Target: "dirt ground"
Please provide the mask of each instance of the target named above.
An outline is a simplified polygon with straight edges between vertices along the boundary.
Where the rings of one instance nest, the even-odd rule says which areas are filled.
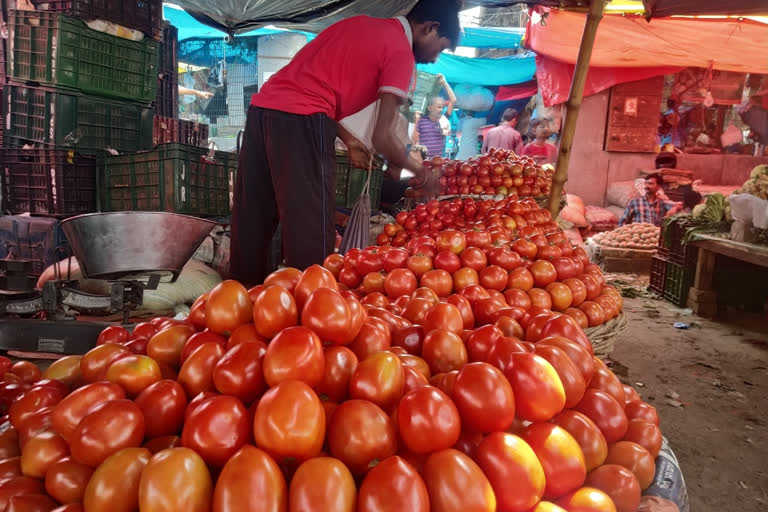
[[[642,292],[640,297],[625,299],[625,312],[630,318],[629,327],[618,340],[611,358],[614,370],[624,382],[633,385],[647,401],[658,409],[663,432],[680,462],[690,498],[690,512],[752,512],[768,510],[768,394],[768,315],[729,313],[716,323],[694,315],[690,310],[679,309]],[[642,290],[642,278],[629,285],[636,290]],[[673,327],[676,322],[688,323],[689,329],[683,330]]]

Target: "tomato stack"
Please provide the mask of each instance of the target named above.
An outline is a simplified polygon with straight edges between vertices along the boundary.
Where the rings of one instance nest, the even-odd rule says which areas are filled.
[[[517,156],[511,150],[491,149],[487,155],[463,161],[447,161],[437,156],[424,164],[429,167],[440,170],[441,195],[497,195],[521,197],[540,197],[549,195],[552,181],[553,170],[550,165],[542,167],[529,157]]]
[[[252,290],[227,280],[196,301],[186,321],[159,318],[137,325],[131,334],[119,327],[106,328],[90,353],[56,360],[42,375],[31,363],[5,364],[0,399],[7,420],[0,435],[0,511],[60,511],[353,511],[633,511],[652,479],[661,440],[657,413],[594,356],[588,339],[574,317],[524,302],[520,293],[507,293],[516,303],[510,306],[500,289],[471,284],[454,293],[456,274],[442,283],[422,272],[418,289],[414,271],[396,264],[386,272],[382,292],[353,291],[338,282],[345,269],[372,264],[359,255],[303,270],[281,268]],[[458,259],[465,251],[453,235],[441,240]]]
[[[585,250],[571,246],[566,236],[553,220],[549,211],[539,207],[533,199],[518,200],[512,197],[499,201],[464,199],[420,204],[414,211],[397,214],[396,223],[387,225],[377,240],[379,247],[351,251],[343,258],[337,255],[331,256],[326,264],[337,270],[339,280],[362,296],[383,293],[394,299],[412,292],[417,283],[434,291],[442,298],[452,293],[479,295],[496,300],[498,315],[510,314],[506,307],[527,308],[533,305],[564,313],[574,318],[582,328],[598,326],[618,316],[624,303],[615,288],[606,285],[600,268],[590,263]]]

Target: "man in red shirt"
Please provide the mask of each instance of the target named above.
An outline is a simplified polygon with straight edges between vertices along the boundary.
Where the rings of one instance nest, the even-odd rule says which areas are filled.
[[[408,155],[405,144],[395,135],[399,111],[413,85],[416,63],[434,62],[442,51],[456,46],[459,38],[458,0],[420,0],[405,18],[381,19],[359,16],[344,20],[323,31],[285,66],[267,81],[251,103],[241,153],[232,214],[231,275],[246,284],[260,284],[271,270],[268,256],[270,244],[278,223],[282,225],[282,245],[286,265],[302,269],[322,262],[335,248],[335,140],[338,135],[349,149],[354,165],[368,168],[366,147],[337,122],[363,110],[379,100],[372,140],[375,149],[393,166],[409,169],[415,174],[413,187],[432,187],[434,179],[419,162]]]
[[[482,153],[487,153],[490,148],[512,150],[519,155],[522,153],[524,146],[521,135],[515,128],[519,115],[516,109],[509,108],[504,111],[502,118],[502,123],[489,131],[484,140],[482,148]]]

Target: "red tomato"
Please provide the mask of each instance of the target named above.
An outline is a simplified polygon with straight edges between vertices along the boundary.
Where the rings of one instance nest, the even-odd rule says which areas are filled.
[[[495,495],[491,485],[479,466],[470,458],[458,450],[448,449],[431,454],[427,460],[422,471],[422,475],[428,490],[430,503],[430,510],[434,512],[464,512],[469,510],[493,512],[498,508]]]
[[[119,359],[110,365],[106,373],[106,380],[119,385],[131,396],[136,396],[149,386],[161,380],[161,373],[160,368],[156,362],[151,358],[147,356],[137,355],[129,355]]]
[[[584,455],[586,467],[588,472],[603,464],[607,456],[608,448],[606,440],[597,425],[588,417],[582,413],[572,410],[565,410],[551,421],[566,430],[578,443]]]
[[[352,475],[345,465],[337,459],[326,457],[321,457],[307,460],[299,466],[291,481],[288,502],[290,511],[299,512],[309,510],[330,510],[342,512],[352,512],[356,510],[357,489]],[[272,493],[271,489],[264,489],[263,493]],[[264,510],[263,504],[258,510]]]
[[[22,472],[25,476],[37,478],[43,478],[51,465],[69,455],[69,447],[64,439],[60,436],[52,432],[43,432],[34,437],[27,442],[22,451],[20,462]]]
[[[0,480],[2,480],[19,476],[22,476],[20,461],[21,460],[19,456],[13,456],[15,457],[6,458],[0,461]]]
[[[18,495],[10,498],[5,512],[46,512],[51,511],[58,504],[48,496],[43,494],[25,494],[23,495]]]
[[[298,309],[293,297],[286,289],[279,286],[267,286],[253,303],[252,316],[255,329],[258,335],[269,340],[281,331],[286,328],[298,325]]]
[[[414,325],[398,329],[393,335],[391,345],[397,347],[401,347],[411,354],[417,355],[422,353],[423,342],[425,335],[423,327],[420,325]]]
[[[237,281],[227,280],[219,284],[208,293],[205,315],[207,328],[218,334],[230,333],[238,327],[251,321],[253,304],[245,287]]]
[[[356,338],[348,347],[359,360],[364,360],[371,354],[389,349],[391,345],[390,337],[385,329],[383,329],[377,324],[371,321],[364,323]]]
[[[605,310],[597,303],[588,300],[582,303],[578,308],[587,315],[588,321],[590,327],[601,325],[605,322]]]
[[[159,363],[163,363],[174,368],[180,368],[180,357],[187,340],[196,332],[193,326],[186,325],[173,325],[161,330],[150,339],[147,345],[147,355],[154,359]]]
[[[423,342],[422,356],[429,366],[432,373],[437,374],[458,370],[468,363],[468,357],[466,349],[463,341],[458,335],[448,331],[440,329],[429,330]]]
[[[474,362],[483,362],[487,361],[488,355],[491,349],[498,339],[503,336],[502,331],[495,326],[487,325],[473,330],[466,340],[465,344],[468,356],[468,360]]]
[[[131,338],[133,339],[141,337],[150,338],[159,331],[158,327],[149,322],[143,322],[135,325],[131,333]]]
[[[80,382],[81,378],[80,363],[83,356],[75,355],[66,356],[53,362],[45,371],[42,376],[45,379],[55,379],[65,384],[71,389],[76,387]]]
[[[593,356],[580,345],[565,338],[554,336],[542,339],[537,342],[537,346],[553,346],[558,348],[565,352],[574,364],[580,371],[587,385],[591,382],[595,371],[595,366]]]
[[[0,510],[6,510],[11,499],[16,496],[36,494],[45,492],[41,480],[24,476],[18,476],[0,483]]]
[[[244,403],[249,404],[258,399],[266,389],[262,368],[263,361],[267,348],[263,342],[257,341],[237,345],[229,349],[217,362],[212,375],[214,387],[222,394],[234,396]]]
[[[208,399],[201,403],[190,415],[185,422],[182,434],[182,446],[193,449],[211,467],[221,468],[251,437],[250,426],[250,420],[246,409],[238,399],[228,396],[216,396]]]
[[[607,393],[613,397],[620,405],[625,403],[625,397],[623,385],[616,375],[610,370],[604,366],[595,364],[596,371],[590,384],[590,388],[598,389]]]
[[[565,509],[569,512],[616,512],[616,508],[613,502],[609,496],[600,490],[587,487],[584,487],[572,492],[558,500],[557,504]]]
[[[318,265],[313,265],[303,272],[295,286],[293,294],[300,313],[309,297],[315,290],[322,288],[328,288],[337,291],[338,287],[337,283],[331,272]]]
[[[59,502],[64,504],[82,501],[86,487],[93,473],[93,469],[88,466],[78,463],[69,458],[64,458],[51,465],[45,475],[45,486],[47,493]]]
[[[480,249],[476,247],[467,247],[460,255],[460,259],[463,267],[470,268],[478,272],[485,268],[488,263],[486,254]]]
[[[496,265],[491,265],[480,270],[479,275],[480,285],[488,289],[494,289],[502,292],[507,286],[509,278],[508,272]]]
[[[258,335],[253,324],[246,324],[235,329],[228,339],[226,346],[227,351],[237,345],[252,342],[260,342],[265,343],[265,340]]]
[[[420,279],[420,286],[430,289],[439,297],[447,297],[451,292],[453,288],[453,280],[450,273],[445,270],[440,269],[426,272]]]
[[[405,268],[409,255],[407,251],[403,249],[393,249],[386,252],[382,257],[383,269],[387,272],[391,272],[395,269],[400,269]]]
[[[586,387],[583,376],[581,372],[564,351],[557,347],[549,345],[537,345],[534,353],[540,356],[548,361],[556,371],[564,388],[566,397],[565,407],[570,408],[574,407],[582,400]]]
[[[342,345],[350,344],[358,333],[352,330],[353,318],[347,301],[335,290],[327,288],[321,288],[314,291],[307,299],[301,314],[301,321],[302,325],[311,329],[324,341],[329,341],[335,344]]]
[[[150,452],[143,448],[126,448],[116,453],[103,462],[94,472],[85,489],[83,503],[86,510],[111,510],[117,512],[131,512],[138,509],[139,480],[145,467],[151,458]]]
[[[172,448],[181,447],[181,438],[178,436],[164,436],[152,439],[146,442],[143,446],[153,454],[161,452],[160,451]]]
[[[512,353],[512,366],[503,371],[511,383],[514,392],[517,416],[528,421],[547,421],[563,410],[565,403],[565,391],[556,371],[549,362],[539,356],[529,353]]]
[[[386,277],[384,285],[386,293],[389,297],[396,298],[405,295],[411,295],[415,290],[418,284],[415,274],[409,270],[400,268],[392,270]]]
[[[526,341],[535,342],[547,337],[558,336],[568,339],[578,344],[582,347],[591,355],[593,354],[593,348],[584,332],[572,318],[567,315],[557,314],[542,322],[539,332],[535,333],[533,339],[528,337],[529,333],[527,333]]]
[[[446,250],[438,252],[434,259],[434,265],[435,269],[441,269],[451,273],[458,271],[461,266],[461,261],[458,255],[451,251]]]
[[[625,384],[623,387],[625,394],[625,406],[634,401],[642,401],[640,396],[638,392],[631,386]]]
[[[60,402],[51,413],[51,424],[55,432],[67,441],[72,442],[72,436],[81,421],[91,408],[109,401],[125,398],[125,391],[115,383],[99,382],[87,385],[74,391]]]
[[[651,455],[655,460],[661,450],[662,442],[662,435],[658,426],[640,419],[629,420],[627,432],[623,440],[633,442],[648,450]]]
[[[171,380],[161,380],[142,391],[136,399],[135,402],[143,412],[145,420],[145,432],[147,437],[152,438],[171,435],[180,432],[187,403],[185,392],[180,384]]]
[[[133,401],[122,399],[103,403],[89,410],[74,432],[70,444],[73,459],[80,463],[95,467],[100,464],[111,455],[124,448],[139,447],[144,439],[145,428],[144,423],[144,416],[140,408]]]
[[[394,456],[386,459],[379,463],[366,475],[360,487],[357,509],[358,512],[399,512],[403,511],[416,512],[430,512],[430,506],[429,497],[425,483],[417,471],[401,457]],[[323,510],[340,510],[342,509],[329,507]]]
[[[325,351],[325,359],[323,380],[316,387],[316,391],[330,400],[337,402],[343,401],[347,396],[349,387],[349,383],[359,363],[357,356],[349,349],[345,347],[328,347]]]
[[[458,335],[462,333],[464,329],[464,319],[458,308],[452,304],[445,303],[441,303],[436,305],[429,311],[425,317],[423,327],[427,333],[435,329],[441,329]]]
[[[306,327],[292,327],[285,329],[272,340],[268,346],[263,361],[263,370],[266,383],[271,387],[288,380],[301,380],[313,387],[321,382],[323,375],[324,356],[322,344],[316,333]]]
[[[81,375],[84,381],[90,383],[105,380],[107,370],[111,364],[121,358],[132,354],[132,352],[122,345],[110,344],[106,344],[97,346],[86,353],[82,358],[80,362]]]
[[[594,389],[588,389],[585,394],[581,402],[577,405],[576,410],[583,413],[591,419],[600,429],[608,443],[613,443],[622,439],[626,433],[628,426],[628,420],[622,406],[610,395],[602,391]]]
[[[474,328],[475,323],[475,319],[470,300],[464,296],[455,294],[449,296],[446,300],[447,303],[456,307],[459,311],[463,320],[463,326],[465,330]]]
[[[254,511],[287,511],[288,499],[285,480],[277,464],[267,453],[250,445],[246,445],[230,458],[222,470],[215,487],[212,503],[212,510],[217,512]]]
[[[397,447],[397,437],[395,427],[391,419],[381,408],[366,400],[350,400],[340,404],[332,416],[328,428],[328,444],[331,454],[340,460],[356,475],[362,475],[369,471],[372,461],[383,460],[395,454]]]
[[[641,498],[641,491],[639,483],[637,479],[632,472],[622,466],[609,464],[598,467],[588,475],[586,480],[585,485],[599,490],[605,493],[611,498],[615,505],[617,512],[635,512],[639,505]]]
[[[546,479],[546,487],[544,496],[549,499],[556,499],[579,488],[583,484],[586,477],[586,470],[584,457],[579,445],[567,431],[559,426],[548,423],[534,423],[525,429],[521,437],[530,445],[541,463]]]
[[[405,378],[400,359],[395,355],[389,352],[377,352],[360,362],[350,381],[349,390],[349,398],[368,400],[388,411],[398,404],[404,392]]]
[[[640,419],[658,426],[660,422],[656,408],[640,400],[629,402],[626,406],[626,415],[629,420]]]
[[[448,250],[458,255],[462,253],[467,245],[466,236],[462,233],[455,230],[444,230],[439,233],[436,242],[436,247],[438,251],[443,251]]]
[[[114,344],[123,344],[127,342],[132,335],[124,328],[120,326],[109,326],[100,333],[97,339],[97,345],[101,345],[109,343]]]
[[[362,278],[357,271],[349,267],[344,267],[340,272],[338,278],[339,283],[345,285],[351,289],[357,288],[362,282]]]
[[[479,285],[479,277],[477,271],[471,268],[464,267],[453,274],[453,290],[459,292],[467,287]]]
[[[398,406],[397,411],[399,434],[409,451],[418,454],[425,454],[449,448],[456,444],[460,436],[461,422],[457,408],[448,396],[437,388],[430,386],[425,386],[412,391],[402,398]]]
[[[620,441],[609,446],[606,464],[615,464],[629,469],[637,478],[642,490],[647,489],[653,482],[655,471],[655,464],[653,456],[644,448],[638,444],[628,441]]]
[[[513,316],[518,316],[522,317],[523,311],[519,308],[505,308],[496,313],[500,315],[502,311],[506,315],[511,315],[509,316],[500,316],[493,325],[500,330],[503,336],[512,337],[519,339],[524,337],[524,330],[517,320],[514,319]]]
[[[545,476],[544,471],[535,453],[527,443],[517,436],[501,432],[495,432],[486,437],[476,448],[474,458],[488,478],[495,493],[499,509],[511,512],[527,512],[540,501],[544,494],[545,486]]]
[[[186,342],[180,356],[180,364],[183,365],[192,353],[205,343],[217,343],[223,347],[228,343],[228,339],[221,335],[206,330],[206,331],[196,333],[189,338]],[[239,330],[244,326],[242,326],[235,330]]]
[[[523,353],[528,352],[518,339],[510,337],[501,337],[492,345],[489,351],[485,362],[487,362],[502,371],[506,375],[507,370],[511,370],[514,364],[513,354],[518,353]]]
[[[342,255],[338,254],[330,254],[324,259],[323,267],[328,269],[337,279],[340,272],[344,265],[344,259]]]
[[[467,364],[460,370],[453,387],[452,397],[460,413],[463,423],[472,430],[483,433],[494,432],[502,432],[511,426],[515,418],[515,398],[510,384],[502,372],[489,364],[482,362]]]
[[[152,457],[141,475],[139,486],[139,510],[149,512],[183,511],[188,512],[206,512],[210,510],[212,495],[212,483],[210,474],[202,459],[192,450],[185,448],[175,448],[159,452]]]
[[[317,456],[321,451],[326,429],[324,410],[318,397],[308,385],[300,381],[288,380],[282,382],[265,393],[257,405],[253,426],[256,444],[279,461],[285,458],[294,458],[301,461]]]
[[[264,285],[265,287],[274,285],[282,287],[289,291],[292,295],[302,275],[302,272],[296,268],[286,267],[277,270],[270,274],[264,281]]]
[[[59,386],[51,386],[33,387],[14,402],[11,405],[8,412],[10,423],[19,431],[24,430],[24,426],[32,416],[42,409],[54,406],[60,402],[67,393],[66,387],[62,384]]]

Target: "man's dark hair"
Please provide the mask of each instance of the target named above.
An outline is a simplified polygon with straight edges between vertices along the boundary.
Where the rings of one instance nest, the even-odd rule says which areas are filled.
[[[517,110],[513,108],[507,108],[503,113],[503,114],[502,118],[504,122],[508,122],[513,120],[519,117],[519,114]]]
[[[700,193],[692,189],[689,189],[684,192],[683,197],[683,204],[686,209],[691,209],[701,203],[703,198]]]
[[[663,186],[664,182],[663,176],[661,174],[655,173],[656,174],[651,174],[646,177],[645,180],[655,180],[658,186]]]
[[[440,24],[438,30],[439,35],[447,38],[451,41],[453,50],[458,44],[461,31],[459,17],[459,11],[461,7],[459,0],[419,0],[407,15],[407,19],[416,23],[437,22]]]
[[[675,154],[670,152],[663,152],[658,155],[655,160],[656,169],[668,168],[672,169],[676,168],[677,162],[677,158]]]

